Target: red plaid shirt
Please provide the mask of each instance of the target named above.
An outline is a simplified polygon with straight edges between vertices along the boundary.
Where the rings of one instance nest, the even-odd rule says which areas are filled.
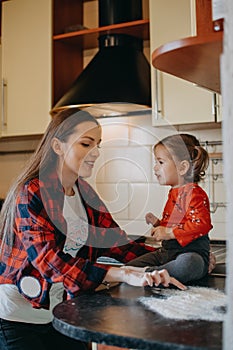
[[[95,262],[99,256],[108,256],[116,259],[123,263],[130,261],[138,256],[155,249],[129,240],[125,232],[121,230],[108,211],[104,204],[89,184],[81,178],[76,183],[87,214],[89,225],[89,234],[87,242],[78,252],[75,258],[63,251],[66,235],[66,222],[63,215],[64,192],[56,173],[35,178],[27,182],[23,187],[17,198],[16,205],[16,211],[14,232],[15,236],[13,250],[9,252],[7,244],[5,244],[0,265],[0,284],[16,284],[21,294],[30,301],[34,308],[49,308],[49,293],[52,283],[62,282],[69,298],[76,296],[79,291],[94,289],[103,281],[109,267]],[[30,297],[23,294],[20,285],[20,281],[25,276],[35,277],[41,286],[41,293],[36,297]]]

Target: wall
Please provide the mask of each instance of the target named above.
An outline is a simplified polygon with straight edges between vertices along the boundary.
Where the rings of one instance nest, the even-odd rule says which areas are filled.
[[[103,129],[103,140],[100,152],[100,156],[96,163],[94,170],[93,175],[89,180],[96,189],[107,205],[116,220],[128,233],[133,234],[142,235],[149,234],[150,228],[145,222],[144,219],[146,212],[151,211],[156,215],[160,216],[167,194],[169,188],[160,186],[157,182],[153,172],[153,167],[154,163],[152,151],[152,146],[161,138],[169,134],[176,132],[174,129],[156,128],[151,126],[151,115],[141,117],[117,118],[112,118],[100,119]],[[32,154],[26,152],[21,154],[10,154],[0,155],[0,197],[4,197],[11,183],[31,155]],[[210,235],[212,239],[225,239],[225,208],[220,207],[212,214],[212,218],[214,226]],[[209,184],[207,175],[205,182],[201,184],[210,196],[210,200],[213,201],[213,188],[212,183],[214,183],[214,200],[218,202],[225,202],[225,194],[223,180],[221,176],[214,180]],[[200,141],[217,141],[221,140],[221,129],[212,129],[210,130],[193,130],[190,132],[198,137]],[[210,161],[210,167],[215,166],[215,173],[222,174],[222,163],[221,161],[214,165]],[[21,141],[18,147],[22,149],[28,147],[26,141]],[[8,143],[7,150],[11,149],[13,143]],[[210,147],[208,152],[217,151],[220,149],[213,149]],[[37,142],[36,140],[33,145],[36,146]]]

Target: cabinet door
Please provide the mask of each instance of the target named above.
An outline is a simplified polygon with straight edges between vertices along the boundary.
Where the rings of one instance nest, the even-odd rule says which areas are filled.
[[[2,95],[3,111],[2,119],[1,136],[24,135],[43,133],[50,119],[49,112],[51,108],[51,45],[52,7],[51,0],[10,0],[2,3],[2,78],[4,83],[4,87]]]
[[[174,125],[216,122],[217,118],[216,100],[217,96],[213,93],[184,80],[159,71],[152,67],[152,97],[153,119],[153,125],[157,125],[166,123]],[[151,53],[158,47],[166,43],[183,38],[195,35],[195,1],[191,0],[150,0],[150,33]]]

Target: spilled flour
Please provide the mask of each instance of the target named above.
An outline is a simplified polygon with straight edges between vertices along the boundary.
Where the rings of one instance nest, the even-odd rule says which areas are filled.
[[[190,287],[185,291],[170,289],[162,289],[152,288],[151,291],[156,295],[149,297],[140,297],[138,300],[151,310],[156,312],[167,318],[182,320],[196,320],[219,321],[223,321],[226,313],[226,294],[219,290],[202,287]]]

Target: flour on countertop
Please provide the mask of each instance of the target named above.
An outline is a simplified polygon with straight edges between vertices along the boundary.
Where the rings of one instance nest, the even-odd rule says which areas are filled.
[[[151,289],[155,296],[147,297],[142,297],[138,299],[139,301],[151,310],[160,314],[166,318],[181,320],[192,320],[223,321],[225,317],[227,302],[226,294],[222,291],[215,289],[203,287],[190,287],[185,291],[170,289]]]

